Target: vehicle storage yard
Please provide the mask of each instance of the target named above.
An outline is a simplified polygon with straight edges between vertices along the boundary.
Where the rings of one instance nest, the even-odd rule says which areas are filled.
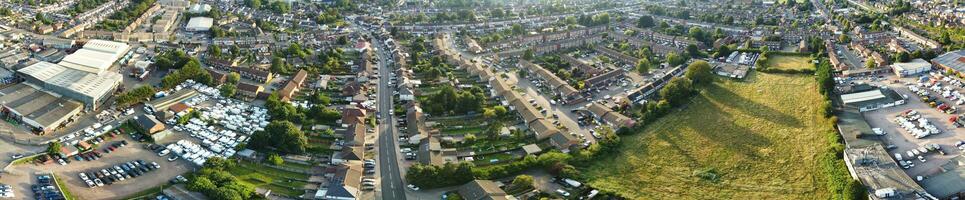
[[[118,136],[123,137],[132,144],[120,148],[95,161],[73,161],[64,166],[54,163],[42,165],[26,164],[19,167],[12,168],[10,173],[3,176],[5,182],[16,186],[16,194],[31,194],[30,187],[19,187],[25,185],[29,185],[33,179],[32,174],[39,172],[51,172],[57,174],[60,180],[64,181],[69,190],[79,199],[112,199],[116,197],[126,197],[141,191],[145,188],[158,186],[168,182],[174,177],[191,171],[195,168],[194,164],[184,160],[172,162],[167,161],[165,157],[159,157],[153,152],[145,148],[139,143],[134,142],[125,136]],[[78,176],[79,173],[102,169],[117,164],[127,162],[132,160],[143,160],[148,163],[155,162],[161,166],[159,169],[137,178],[136,181],[123,181],[99,187],[91,188]]]
[[[915,166],[905,170],[911,178],[919,177],[926,178],[938,172],[937,168],[946,163],[951,159],[963,153],[954,145],[958,142],[965,140],[965,135],[961,134],[965,130],[957,127],[948,121],[950,117],[954,116],[941,111],[922,101],[907,85],[900,83],[884,83],[900,94],[910,97],[906,100],[906,104],[863,113],[865,118],[872,127],[880,128],[888,134],[880,137],[885,144],[890,147],[889,151],[894,159],[894,154],[900,154],[903,160],[912,161]],[[937,128],[941,133],[918,138],[899,126],[896,122],[896,116],[909,110],[917,112]],[[916,158],[908,158],[908,151],[928,146],[930,144],[936,144],[940,146],[943,153],[932,152],[922,155],[926,161],[922,162]],[[901,79],[901,82],[910,83],[916,82],[918,78]],[[958,90],[964,90],[960,87],[953,86]]]

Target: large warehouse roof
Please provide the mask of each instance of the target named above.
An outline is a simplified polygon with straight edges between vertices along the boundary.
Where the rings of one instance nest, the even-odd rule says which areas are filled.
[[[82,105],[75,101],[57,97],[48,93],[44,92],[25,84],[17,84],[0,90],[0,104],[10,109],[19,115],[24,117],[24,122],[37,127],[51,128],[56,126],[70,117],[80,112]]]
[[[934,62],[945,67],[953,69],[957,71],[965,71],[965,51],[959,50],[955,51],[948,52],[937,57],[931,60]]]
[[[186,24],[185,29],[188,31],[207,31],[212,27],[213,23],[213,18],[203,17],[194,17],[189,20],[187,26]]]
[[[114,84],[121,81],[122,75],[112,71],[106,71],[100,74],[95,74],[66,67],[58,64],[54,64],[47,62],[39,62],[18,71],[21,73],[43,82],[49,85],[55,86],[76,92],[91,97],[100,97],[109,92],[113,88]]]
[[[119,59],[129,50],[130,46],[124,43],[101,40],[91,40],[86,43],[82,49],[78,50],[74,53],[66,56],[59,64],[63,66],[92,73],[101,73],[109,68],[115,61]]]
[[[880,90],[874,89],[876,90],[872,90],[858,93],[847,94],[841,95],[842,101],[846,104],[856,103],[861,102],[887,98],[886,97]]]

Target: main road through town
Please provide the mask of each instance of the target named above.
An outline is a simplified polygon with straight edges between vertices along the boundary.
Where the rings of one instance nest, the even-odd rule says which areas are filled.
[[[379,162],[379,166],[381,181],[381,198],[385,200],[405,200],[405,188],[402,178],[402,174],[399,163],[399,153],[397,144],[396,127],[393,125],[395,121],[390,111],[394,109],[393,102],[393,89],[389,83],[391,76],[391,68],[389,56],[380,40],[373,38],[372,40],[373,46],[377,47],[375,51],[378,62],[379,73],[380,75],[377,93],[378,93],[378,113],[381,117],[378,130],[380,135],[378,140]]]

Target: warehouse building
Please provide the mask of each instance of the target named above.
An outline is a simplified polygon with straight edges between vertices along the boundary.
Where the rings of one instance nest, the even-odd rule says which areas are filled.
[[[31,127],[35,133],[43,134],[48,133],[66,124],[81,111],[82,107],[80,103],[45,92],[26,84],[17,84],[0,90],[0,115],[23,123]]]
[[[194,32],[198,32],[207,31],[211,28],[213,24],[213,20],[212,18],[204,17],[194,17],[190,19],[185,27],[186,32],[187,31]]]
[[[925,60],[918,58],[920,59],[915,59],[910,62],[899,63],[895,63],[891,66],[898,77],[902,78],[904,77],[916,75],[921,74],[927,72],[931,70],[931,64]]]
[[[17,71],[19,75],[25,79],[27,84],[61,96],[82,102],[87,110],[96,110],[113,92],[118,86],[123,78],[121,74],[108,70],[117,60],[123,58],[128,52],[131,46],[122,43],[100,40],[90,40],[83,47],[72,54],[66,56],[57,64],[46,62],[38,62]]]
[[[959,75],[965,75],[962,70],[965,70],[965,51],[959,50],[951,51],[941,55],[931,60],[932,64],[938,69],[944,71],[951,70],[955,72]]]
[[[117,87],[122,79],[122,75],[110,71],[99,74],[88,73],[84,71],[66,67],[61,65],[47,62],[39,62],[18,71],[26,80],[27,83],[60,95],[83,102],[87,110],[96,110],[99,104],[103,103]]]

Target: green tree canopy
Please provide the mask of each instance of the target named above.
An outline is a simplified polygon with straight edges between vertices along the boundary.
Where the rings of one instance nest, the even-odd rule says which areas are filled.
[[[714,79],[714,77],[711,66],[706,61],[701,60],[693,62],[689,65],[685,74],[685,77],[691,80],[698,85],[703,85],[710,84]]]

